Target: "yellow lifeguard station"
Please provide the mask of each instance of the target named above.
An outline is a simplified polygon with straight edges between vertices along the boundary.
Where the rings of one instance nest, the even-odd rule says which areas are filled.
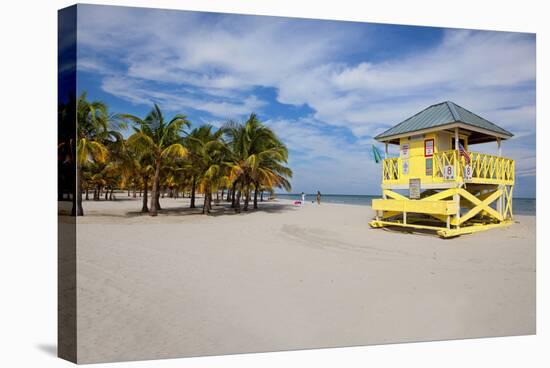
[[[514,184],[514,160],[501,156],[501,141],[511,138],[513,134],[481,117],[452,102],[448,101],[431,106],[375,137],[377,141],[385,143],[385,156],[382,167],[382,199],[374,199],[372,205],[377,217],[369,224],[373,227],[396,226],[409,228],[434,230],[443,238],[509,225],[512,221],[512,196]],[[498,155],[483,154],[469,151],[471,145],[496,141]],[[399,145],[399,158],[388,158],[388,148],[390,144]]]

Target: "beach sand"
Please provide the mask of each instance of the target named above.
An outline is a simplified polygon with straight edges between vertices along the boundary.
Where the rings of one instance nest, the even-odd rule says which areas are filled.
[[[187,209],[189,199],[160,199],[165,211],[155,218],[137,214],[141,201],[119,193],[117,201],[84,202],[86,217],[78,218],[77,245],[78,362],[83,363],[343,346],[528,334],[535,334],[535,216],[517,216],[515,224],[510,227],[445,240],[432,235],[420,235],[368,228],[374,212],[367,206],[308,203],[302,208],[292,206],[290,201],[281,200],[260,203],[260,210],[236,215],[228,209],[213,216],[203,216]]]

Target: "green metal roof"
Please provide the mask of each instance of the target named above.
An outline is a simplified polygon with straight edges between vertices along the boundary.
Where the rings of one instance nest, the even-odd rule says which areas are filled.
[[[430,106],[418,113],[375,137],[378,140],[383,140],[386,138],[430,128],[434,128],[454,123],[461,123],[475,127],[484,129],[510,138],[514,135],[508,131],[485,119],[458,105],[450,101],[447,101]]]

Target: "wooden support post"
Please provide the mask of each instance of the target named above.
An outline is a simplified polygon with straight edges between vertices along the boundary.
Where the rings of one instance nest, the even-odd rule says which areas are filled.
[[[506,190],[505,186],[500,185],[497,187],[501,190],[503,190],[503,194],[497,199],[496,204],[496,209],[498,213],[502,216],[504,207],[503,204],[504,194],[504,190]]]
[[[505,212],[506,212],[506,210],[509,215],[509,219],[512,220],[513,218],[513,185],[511,186],[509,186],[509,190],[507,195],[507,199]]]
[[[459,228],[460,220],[460,196],[458,192],[460,186],[456,189],[456,193],[453,196],[453,200],[454,200],[457,206],[457,211],[455,216],[456,218],[456,224],[457,228]]]
[[[455,128],[454,132],[455,146],[454,169],[454,174],[455,180],[457,180],[459,172],[458,173],[460,157],[459,148],[459,132],[458,128]]]
[[[447,229],[450,229],[450,220],[451,216],[449,215],[447,215],[446,221],[446,225]]]
[[[502,157],[501,140],[501,138],[497,138],[497,142],[498,156],[501,157]]]
[[[385,147],[384,158],[386,159],[388,156],[388,142],[385,142]]]
[[[407,212],[403,212],[403,223],[406,224],[407,224]]]

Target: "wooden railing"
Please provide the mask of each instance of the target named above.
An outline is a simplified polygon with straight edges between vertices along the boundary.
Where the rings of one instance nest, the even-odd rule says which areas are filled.
[[[432,158],[432,175],[421,178],[423,182],[439,183],[449,181],[459,181],[483,184],[496,184],[513,185],[514,181],[515,165],[513,160],[508,158],[474,152],[469,152],[470,160],[469,165],[466,164],[466,159],[455,150],[449,150],[435,153]],[[388,158],[383,160],[383,165],[382,179],[385,183],[408,184],[409,176],[402,175],[401,170],[402,160],[399,158]],[[452,176],[445,175],[445,171],[450,166],[452,169]]]
[[[383,160],[383,181],[389,181],[398,180],[399,178],[399,158],[388,158]]]
[[[495,184],[505,184],[510,185],[514,183],[514,173],[515,167],[514,160],[508,158],[474,152],[468,152],[471,161],[467,164],[465,157],[455,150],[437,152],[433,157],[433,174],[434,178],[446,179],[445,170],[446,166],[453,167],[455,180],[459,180],[467,182]]]

